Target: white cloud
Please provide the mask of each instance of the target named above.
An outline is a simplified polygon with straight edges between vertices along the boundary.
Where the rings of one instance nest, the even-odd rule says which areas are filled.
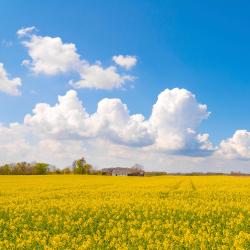
[[[24,124],[40,133],[46,134],[55,138],[66,139],[73,138],[78,139],[100,137],[105,138],[116,143],[133,146],[138,145],[142,146],[144,145],[151,144],[153,139],[151,133],[142,115],[134,115],[130,116],[126,106],[118,99],[104,99],[99,102],[97,112],[91,115],[87,113],[82,105],[82,102],[78,99],[76,91],[72,90],[67,92],[65,96],[59,96],[58,103],[54,107],[44,103],[37,104],[33,111],[33,115],[27,114],[24,119]]]
[[[12,162],[17,161],[22,161],[26,154],[30,147],[27,137],[29,132],[26,128],[19,124],[15,123],[14,123],[7,126],[3,126],[5,125],[0,124],[0,163]]]
[[[141,147],[145,146],[150,145],[154,142],[154,132],[149,123],[145,120],[144,116],[140,114],[130,115],[128,110],[127,105],[123,104],[120,99],[111,99],[105,98],[98,103],[97,112],[93,114],[90,118],[91,126],[96,129],[98,135],[107,139],[115,143],[130,146],[137,146]]]
[[[116,67],[112,66],[105,68],[102,67],[98,64],[90,65],[86,64],[81,67],[79,74],[80,73],[81,78],[80,80],[76,82],[70,81],[70,83],[73,87],[78,89],[81,88],[88,88],[105,89],[109,89],[118,88],[122,87],[125,83],[127,81],[132,81],[135,79],[131,76],[127,75],[121,75],[117,72]]]
[[[24,124],[37,130],[41,133],[47,134],[56,138],[73,138],[77,139],[84,138],[104,138],[114,143],[134,147],[140,147],[151,146],[151,150],[157,150],[175,153],[187,154],[191,152],[196,155],[200,151],[210,151],[214,148],[209,141],[207,134],[200,135],[197,130],[202,120],[208,117],[207,107],[198,103],[193,94],[183,89],[167,89],[160,94],[156,103],[153,108],[152,114],[149,120],[145,120],[144,116],[140,114],[130,115],[127,106],[119,99],[110,99],[106,98],[100,101],[96,112],[92,114],[88,114],[77,96],[77,93],[73,90],[68,91],[65,96],[59,96],[58,102],[54,107],[44,103],[37,104],[33,111],[33,115],[29,114],[24,117]]]
[[[78,97],[76,91],[70,90],[63,96],[58,96],[58,103],[54,105],[43,103],[37,104],[32,114],[25,115],[23,124],[14,123],[8,126],[0,125],[0,163],[20,161],[44,161],[61,166],[69,165],[75,159],[84,155],[91,162],[100,168],[110,166],[128,166],[138,162],[144,165],[146,169],[182,172],[195,171],[229,171],[234,170],[249,171],[249,161],[242,161],[237,159],[250,160],[249,149],[250,132],[243,130],[236,131],[235,135],[231,138],[222,142],[217,151],[209,141],[208,134],[202,134],[198,132],[200,123],[209,116],[206,105],[199,104],[192,93],[184,89],[165,89],[158,97],[149,119],[145,119],[142,114],[130,114],[127,106],[119,99],[102,99],[98,104],[97,110],[92,114],[88,114]],[[201,154],[208,152],[213,154]]]
[[[18,37],[23,37],[28,35],[32,33],[36,30],[35,26],[31,26],[33,27],[24,27],[18,30],[17,33]]]
[[[96,167],[101,168],[106,167],[123,166],[132,166],[135,162],[140,163],[144,166],[146,170],[158,170],[170,172],[181,172],[202,171],[225,172],[236,171],[249,172],[249,161],[230,160],[226,160],[222,157],[214,157],[214,155],[203,157],[189,157],[181,155],[171,155],[164,153],[155,151],[142,147],[130,147],[113,143],[103,138],[96,138],[81,140],[69,139],[67,140],[55,138],[40,138],[36,132],[32,136],[32,131],[24,125],[13,124],[9,128],[0,124],[0,164],[22,161],[30,161],[47,162],[60,167],[70,166],[73,160],[83,156]]]
[[[34,30],[30,28],[25,28],[18,31],[19,37],[24,37],[25,39],[21,42],[28,50],[31,60],[26,59],[21,63],[31,69],[35,74],[56,75],[62,73],[77,73],[81,79],[68,81],[73,87],[78,89],[83,88],[108,89],[123,87],[127,81],[132,81],[136,78],[127,74],[121,74],[115,66],[104,67],[98,62],[94,64],[90,64],[87,60],[80,59],[80,55],[77,52],[75,44],[71,43],[64,43],[60,37],[40,36],[32,34],[29,36],[25,36],[25,34],[29,34]],[[128,57],[124,57],[124,67],[129,68],[136,64],[136,57]]]
[[[21,79],[18,77],[13,78],[11,79],[5,69],[3,63],[0,63],[0,91],[10,95],[17,96],[21,94],[19,88],[22,84]]]
[[[51,106],[45,103],[41,103],[37,104],[33,110],[33,115],[27,114],[24,118],[24,124],[35,129],[39,131],[39,133],[46,134],[57,137],[62,138],[69,138],[72,136],[78,135],[82,136],[86,134],[86,122],[88,115],[83,108],[82,103],[77,97],[76,91],[70,89],[65,96],[58,96],[58,102],[55,106]]]
[[[50,138],[44,138],[37,134],[28,127],[24,125],[18,124],[12,124],[8,127],[0,124],[0,164],[18,162],[23,161],[34,162],[32,161],[43,162],[47,162],[59,166],[63,167],[69,165],[76,159],[86,154],[84,142],[80,141],[72,140],[61,140]]]
[[[67,139],[66,144],[64,140],[47,139],[43,139],[38,142],[39,143],[34,146],[32,151],[32,157],[33,161],[42,162],[46,162],[57,165],[58,166],[71,166],[71,165],[74,160],[86,155],[86,147],[84,141],[68,140]]]
[[[237,130],[232,137],[226,140],[224,140],[220,143],[220,147],[218,153],[222,155],[223,157],[231,159],[240,159],[245,160],[250,159],[250,132],[246,130]]]
[[[75,70],[79,65],[80,61],[79,56],[77,53],[75,45],[71,43],[63,43],[60,37],[53,38],[48,36],[43,37],[41,36],[32,35],[30,39],[23,41],[23,45],[28,48],[28,52],[30,57],[31,57],[32,61],[28,63],[27,59],[23,61],[23,64],[29,65],[32,71],[37,74],[55,75],[59,73],[64,73]]]
[[[175,88],[171,90],[167,89],[160,93],[157,101],[154,105],[150,119],[150,122],[157,131],[157,136],[155,146],[159,149],[165,151],[193,151],[206,149],[210,150],[212,147],[208,140],[208,135],[199,135],[197,132],[198,127],[203,120],[208,118],[209,114],[207,110],[207,106],[198,103],[194,95],[190,92],[184,89]]]
[[[135,66],[137,62],[137,58],[135,56],[125,55],[126,56],[122,55],[116,55],[118,56],[113,56],[112,60],[118,65],[128,70]]]

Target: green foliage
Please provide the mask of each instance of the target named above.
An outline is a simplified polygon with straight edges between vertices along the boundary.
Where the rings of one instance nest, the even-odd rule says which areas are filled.
[[[6,164],[0,167],[0,174],[3,175],[7,175],[11,174],[11,169],[9,165],[7,164]]]
[[[49,164],[45,163],[36,163],[34,167],[34,174],[41,175],[43,175],[47,173],[48,172],[48,168]]]
[[[0,166],[0,175],[35,175],[56,174],[72,174],[70,173],[77,174],[98,174],[98,171],[95,171],[92,165],[86,162],[85,158],[83,157],[73,162],[73,164],[72,168],[68,167],[67,167],[63,169],[59,169],[54,166],[50,165],[46,163],[34,163],[20,162],[13,164],[7,164]]]
[[[90,174],[93,170],[93,166],[87,163],[84,157],[83,157],[79,159],[75,161],[74,160],[73,167],[73,172],[76,174]]]
[[[84,166],[84,173],[86,174],[90,174],[93,170],[93,166],[90,164],[86,163]]]

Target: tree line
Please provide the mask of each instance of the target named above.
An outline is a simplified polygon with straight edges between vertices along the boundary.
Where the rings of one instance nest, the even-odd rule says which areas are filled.
[[[9,164],[5,164],[1,166],[0,167],[0,175],[38,175],[59,174],[102,174],[101,171],[95,170],[93,166],[91,164],[87,163],[84,157],[83,157],[79,159],[78,159],[73,162],[72,166],[61,169],[55,167],[47,163],[35,163],[21,162]]]

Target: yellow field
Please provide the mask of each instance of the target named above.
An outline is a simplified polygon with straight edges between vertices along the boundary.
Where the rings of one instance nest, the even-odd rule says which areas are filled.
[[[170,177],[118,177],[96,176],[0,176],[0,249],[155,249],[250,249],[250,178],[242,177]]]

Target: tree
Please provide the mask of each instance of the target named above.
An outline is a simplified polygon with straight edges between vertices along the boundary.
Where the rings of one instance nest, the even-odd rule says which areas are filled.
[[[73,170],[74,174],[89,174],[93,171],[93,167],[92,165],[87,163],[84,157],[83,157],[79,159],[74,161],[73,164]]]
[[[145,168],[141,165],[137,163],[135,165],[130,168],[140,171],[143,171],[144,169]]]
[[[25,162],[19,162],[18,164],[17,162],[13,168],[13,174],[22,175],[26,174],[27,165],[29,165]]]
[[[11,174],[11,169],[10,165],[6,164],[0,167],[0,174],[3,175],[7,175]]]
[[[73,170],[75,174],[84,174],[84,166],[86,163],[86,161],[84,157],[83,157],[79,159],[74,161],[73,164]]]
[[[86,163],[84,166],[84,174],[90,174],[93,170],[93,166],[90,164]]]
[[[57,169],[55,166],[51,165],[48,167],[48,172],[51,173],[56,173]]]
[[[62,173],[65,174],[70,174],[71,173],[71,169],[69,167],[65,167],[67,168],[62,169]]]
[[[34,174],[40,175],[43,175],[47,173],[49,168],[48,169],[49,164],[45,163],[36,163],[34,166],[34,170],[33,168]]]

